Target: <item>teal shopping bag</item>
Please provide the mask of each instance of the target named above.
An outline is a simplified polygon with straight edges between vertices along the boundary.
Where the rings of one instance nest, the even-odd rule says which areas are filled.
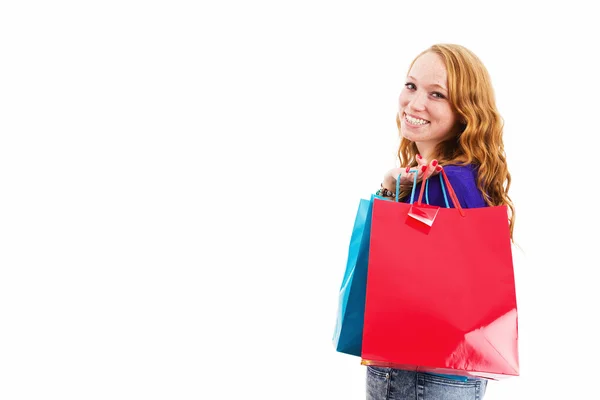
[[[346,268],[340,290],[337,317],[333,340],[336,351],[357,356],[361,356],[366,290],[366,282],[369,252],[372,207],[374,198],[380,197],[373,195],[370,200],[361,199],[356,216],[350,242]]]

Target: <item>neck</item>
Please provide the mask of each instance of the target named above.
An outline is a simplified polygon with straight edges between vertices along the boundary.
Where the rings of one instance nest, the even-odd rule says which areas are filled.
[[[422,157],[429,162],[432,160],[432,156],[435,148],[435,144],[433,144],[426,142],[420,142],[416,144],[416,146],[421,156]]]

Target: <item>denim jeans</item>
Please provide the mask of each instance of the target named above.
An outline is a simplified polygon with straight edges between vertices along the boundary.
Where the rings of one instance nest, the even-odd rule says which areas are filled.
[[[366,400],[373,400],[478,400],[483,399],[487,384],[487,379],[470,378],[466,381],[461,381],[432,374],[380,367],[367,366],[366,379]]]

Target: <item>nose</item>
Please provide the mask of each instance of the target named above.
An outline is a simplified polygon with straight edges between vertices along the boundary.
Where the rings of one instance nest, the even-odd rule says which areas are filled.
[[[426,107],[427,95],[428,94],[422,91],[417,91],[416,94],[415,92],[409,102],[410,108],[415,110],[416,111],[423,111]]]

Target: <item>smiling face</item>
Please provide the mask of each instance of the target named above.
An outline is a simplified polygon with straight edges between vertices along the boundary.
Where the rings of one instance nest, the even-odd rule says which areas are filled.
[[[399,97],[399,108],[400,130],[403,137],[416,143],[420,153],[425,156],[431,153],[437,144],[456,134],[457,118],[448,99],[447,71],[441,57],[435,53],[429,52],[417,58],[408,74],[405,86]]]

